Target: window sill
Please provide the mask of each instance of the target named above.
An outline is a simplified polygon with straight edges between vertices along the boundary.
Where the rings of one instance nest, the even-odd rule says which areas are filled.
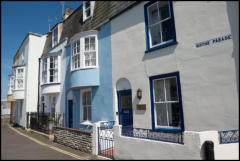
[[[160,132],[173,133],[177,134],[182,133],[183,133],[183,130],[179,129],[165,128],[155,128],[151,130],[153,131]]]
[[[160,49],[173,45],[177,44],[179,43],[175,40],[173,40],[164,44],[161,44],[157,46],[150,48],[145,51],[145,53],[147,53]]]
[[[57,85],[62,83],[59,82],[55,82],[51,83],[47,83],[41,84],[41,86],[48,85]]]
[[[82,70],[93,69],[98,68],[98,66],[93,66],[95,67],[87,67],[75,69],[72,69],[71,72],[78,71],[78,70]]]

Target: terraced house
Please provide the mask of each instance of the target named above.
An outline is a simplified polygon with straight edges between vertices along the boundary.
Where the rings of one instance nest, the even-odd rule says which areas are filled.
[[[25,115],[29,112],[45,113],[55,119],[56,125],[53,129],[54,141],[87,152],[117,159],[235,159],[239,157],[238,147],[239,143],[239,91],[238,36],[238,2],[209,2],[135,1],[85,1],[75,11],[67,7],[62,21],[51,27],[51,31],[43,35],[31,33],[27,35],[14,58],[13,73],[15,84],[12,98],[16,100],[17,114],[17,123],[25,128],[28,122],[32,126],[34,118]],[[37,48],[31,47],[38,43]]]

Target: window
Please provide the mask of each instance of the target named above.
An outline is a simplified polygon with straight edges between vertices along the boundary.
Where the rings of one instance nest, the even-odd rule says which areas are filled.
[[[87,36],[89,37],[85,37],[85,50],[84,54],[85,58],[85,67],[96,66],[96,53],[95,40],[95,36]]]
[[[71,52],[72,50],[71,59],[71,70],[81,69],[88,68],[93,68],[97,67],[97,36],[95,35],[89,35],[87,36],[83,36],[73,42],[71,46],[72,47]]]
[[[80,68],[80,40],[75,41],[72,45],[72,69],[76,69]]]
[[[180,130],[183,129],[183,120],[181,114],[181,97],[180,88],[178,84],[180,85],[179,80],[179,74],[177,73],[171,73],[173,74],[169,74],[158,76],[150,77],[151,91],[152,106],[153,122],[153,129],[176,129]]]
[[[91,121],[92,119],[91,109],[92,107],[92,98],[91,98],[92,96],[91,89],[87,89],[86,91],[86,89],[82,91],[82,101],[83,117],[83,121],[88,121],[86,120]]]
[[[19,89],[17,90],[25,88],[24,87],[24,68],[17,68],[19,69],[15,69],[17,70],[16,73],[17,74],[16,79],[16,89]]]
[[[83,4],[83,21],[87,20],[89,18],[93,15],[93,10],[95,2],[93,1],[85,1]]]
[[[59,82],[58,77],[59,77],[58,74],[59,74],[58,71],[58,55],[54,56],[50,56],[42,59],[42,84],[49,83],[55,83]]]
[[[58,40],[58,26],[56,26],[52,33],[52,46],[53,48],[56,44],[57,46]]]
[[[58,82],[58,56],[50,56],[50,69],[49,67],[50,75],[50,82]]]
[[[160,1],[162,2],[150,2],[148,3],[144,6],[145,10],[145,21],[146,25],[147,49],[148,50],[155,47],[164,47],[176,43],[175,29],[174,22],[172,4],[172,2],[164,1]]]
[[[44,58],[42,64],[42,81],[43,83],[47,83],[47,58]]]

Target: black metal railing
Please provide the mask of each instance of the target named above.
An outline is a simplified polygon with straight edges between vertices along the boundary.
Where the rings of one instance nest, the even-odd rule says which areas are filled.
[[[39,112],[41,113],[34,112],[30,112],[32,113],[27,113],[27,128],[31,128],[31,129],[46,133],[47,134],[49,134],[53,126],[63,125],[64,121],[64,113],[47,113]]]
[[[109,158],[114,159],[114,136],[113,129],[114,121],[109,121],[111,122],[102,122],[98,128],[98,155],[100,155]]]
[[[153,140],[160,141],[170,142],[174,143],[178,143],[183,144],[183,133],[169,133],[165,132],[155,131],[148,129],[137,128],[129,127],[122,127],[122,136],[134,137],[137,138]]]

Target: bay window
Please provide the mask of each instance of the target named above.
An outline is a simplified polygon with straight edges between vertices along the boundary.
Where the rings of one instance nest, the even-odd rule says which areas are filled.
[[[168,74],[159,76],[155,76],[150,78],[151,90],[152,109],[153,121],[153,125],[154,129],[175,129],[182,130],[183,128],[182,108],[181,99],[180,86],[179,77],[178,73],[171,73],[173,74]]]
[[[81,69],[88,68],[93,68],[97,67],[97,36],[95,35],[86,35],[88,36],[83,36],[74,41],[73,42],[71,46],[71,70]]]
[[[24,89],[24,68],[17,68],[16,71],[16,79],[15,82],[16,80],[15,86],[16,84],[15,88],[16,90],[20,90]]]
[[[58,56],[50,56],[50,66],[49,70],[50,74],[50,82],[58,82]]]
[[[47,83],[47,58],[44,58],[42,64],[42,81],[43,83]]]
[[[145,10],[145,22],[146,24],[147,50],[149,50],[156,47],[158,48],[167,46],[176,43],[176,38],[174,20],[173,15],[172,2],[164,1],[160,1],[156,2],[150,2],[148,3],[144,6]]]

